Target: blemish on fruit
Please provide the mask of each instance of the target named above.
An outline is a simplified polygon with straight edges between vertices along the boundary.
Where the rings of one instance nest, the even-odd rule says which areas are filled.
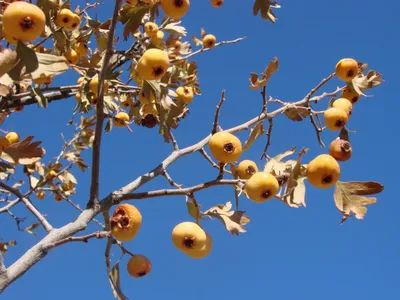
[[[326,175],[328,176],[323,176],[322,181],[324,183],[328,184],[332,182],[332,176],[330,175]]]
[[[175,5],[176,7],[180,7],[183,6],[183,0],[175,0]]]
[[[232,153],[235,149],[234,145],[231,143],[226,143],[224,146],[224,151],[228,153]]]

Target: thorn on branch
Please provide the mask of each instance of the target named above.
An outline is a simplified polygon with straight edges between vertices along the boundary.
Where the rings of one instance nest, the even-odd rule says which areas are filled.
[[[267,120],[269,121],[269,125],[267,133],[267,141],[263,152],[260,158],[260,160],[264,158],[268,158],[267,152],[269,147],[271,143],[271,137],[273,125],[273,120],[274,119],[270,118]]]
[[[217,132],[218,126],[218,122],[220,110],[222,105],[225,100],[225,90],[222,90],[222,92],[220,100],[217,106],[216,105],[216,110],[215,114],[213,127],[212,131],[212,135],[213,135]]]

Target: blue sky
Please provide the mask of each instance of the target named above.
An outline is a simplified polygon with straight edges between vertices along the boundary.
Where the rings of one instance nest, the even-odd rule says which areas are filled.
[[[370,67],[382,73],[385,83],[368,93],[374,97],[362,99],[356,106],[348,126],[357,132],[351,138],[354,151],[352,160],[341,164],[343,181],[378,181],[385,185],[385,189],[378,197],[378,203],[369,207],[365,220],[350,219],[343,225],[338,225],[341,217],[333,202],[333,188],[319,191],[307,184],[307,208],[291,209],[276,200],[257,205],[242,196],[240,205],[251,218],[247,233],[237,236],[230,235],[217,220],[205,222],[203,227],[213,236],[214,246],[210,256],[202,260],[192,260],[175,249],[171,240],[171,230],[179,222],[190,220],[183,197],[158,198],[134,203],[143,214],[143,225],[137,237],[125,246],[134,253],[146,255],[152,261],[153,271],[145,278],[135,279],[128,276],[125,267],[128,257],[121,264],[121,284],[126,295],[132,299],[264,299],[386,299],[400,299],[399,258],[400,244],[398,234],[400,223],[398,215],[400,208],[396,187],[398,150],[394,139],[398,133],[397,93],[394,84],[399,45],[396,35],[400,24],[396,14],[400,7],[398,1],[383,1],[378,6],[376,1],[280,1],[282,8],[275,11],[279,20],[274,25],[251,15],[253,1],[228,1],[219,9],[212,8],[208,1],[193,1],[189,12],[182,20],[190,36],[199,34],[201,27],[216,35],[218,41],[247,36],[246,40],[238,44],[224,46],[197,56],[202,93],[190,105],[191,112],[174,133],[181,147],[190,145],[210,133],[215,108],[222,88],[226,89],[226,102],[222,109],[220,121],[223,128],[231,127],[257,115],[262,104],[259,92],[248,89],[250,72],[261,72],[275,55],[281,60],[279,70],[270,81],[267,94],[283,100],[294,101],[302,98],[324,77],[330,74],[339,58],[350,57],[368,63]],[[58,248],[5,291],[1,299],[112,299],[104,262],[105,240],[92,240],[87,244],[69,244]],[[164,143],[156,131],[133,126],[133,134],[123,129],[104,135],[102,153],[101,197],[106,195],[155,166],[171,152],[171,145]],[[48,109],[26,108],[22,113],[13,115],[2,126],[2,130],[15,130],[22,136],[33,135],[45,145],[47,160],[55,156],[62,145],[61,133],[72,134],[67,125],[76,100],[70,99],[52,104]],[[311,148],[303,159],[307,161],[328,150],[319,148],[313,126],[307,121],[295,123],[280,115],[276,120],[269,154],[275,155],[296,146]],[[215,170],[196,153],[177,161],[168,171],[177,182],[188,186],[210,180],[216,176]],[[0,236],[5,240],[16,239],[19,245],[10,249],[4,259],[8,266],[38,241],[39,237],[16,231],[14,221],[4,214],[0,219]],[[38,208],[49,215],[48,220],[57,227],[74,220],[78,213],[67,203],[57,203],[50,197],[37,204]],[[198,193],[197,199],[205,208],[234,199],[231,187],[218,187]],[[90,172],[77,173],[79,191],[72,199],[83,207],[86,203],[90,181]],[[261,169],[264,162],[258,160],[264,144],[262,137],[241,158],[256,160]],[[105,5],[94,10],[102,21],[110,16],[113,1],[105,1]],[[163,178],[158,178],[140,189],[140,191],[169,187]],[[75,75],[56,78],[54,85],[69,85],[79,77]],[[323,139],[327,145],[336,135],[331,132],[323,132]],[[335,79],[325,89],[329,92],[342,83]],[[119,259],[120,251],[115,248],[112,253],[114,262]],[[13,211],[21,217],[26,213],[21,206]],[[247,138],[248,131],[238,134],[243,143]],[[322,102],[315,109],[323,110],[328,102]],[[90,224],[87,233],[98,228]],[[85,1],[71,1],[74,6]]]

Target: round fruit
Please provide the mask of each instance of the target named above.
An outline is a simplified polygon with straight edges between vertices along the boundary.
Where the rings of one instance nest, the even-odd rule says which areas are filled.
[[[200,226],[193,222],[182,222],[175,226],[172,232],[172,240],[177,249],[181,251],[188,251],[188,249],[193,250],[198,250],[202,248],[206,243],[207,237],[205,232]]]
[[[146,104],[155,103],[155,98],[154,94],[150,91],[146,92],[143,90],[142,89],[139,96],[139,100],[142,104]]]
[[[63,197],[61,195],[57,194],[55,194],[54,197],[55,201],[59,202],[63,200]]]
[[[12,45],[16,46],[18,43],[18,39],[17,39],[11,35],[9,33],[5,31],[4,26],[2,29],[2,35],[4,39]]]
[[[182,251],[188,256],[195,259],[200,259],[205,257],[209,255],[212,249],[212,239],[210,235],[206,232],[206,241],[202,248],[198,249],[199,250],[189,249]]]
[[[150,273],[152,266],[151,262],[143,255],[133,255],[128,262],[127,266],[127,270],[130,275],[135,278],[138,278],[143,277],[149,273]]]
[[[48,177],[46,178],[51,180],[53,179],[57,176],[57,172],[53,170],[51,170],[47,173],[46,177]]]
[[[144,30],[147,35],[151,37],[157,34],[159,28],[157,24],[153,22],[147,22],[144,26]]]
[[[348,99],[344,98],[341,98],[337,99],[333,102],[332,107],[340,109],[343,109],[350,117],[352,113],[352,104]]]
[[[222,0],[211,0],[211,5],[216,8],[217,8],[221,7],[224,1]]]
[[[117,127],[125,127],[130,118],[128,114],[124,112],[118,112],[114,118],[114,125]]]
[[[76,15],[78,14],[73,13],[72,19],[70,23],[69,23],[64,27],[66,28],[71,31],[72,31],[79,27],[79,26],[81,22],[80,16]]]
[[[194,95],[193,88],[191,87],[185,87],[181,86],[176,89],[177,99],[181,100],[186,104],[190,104],[188,103],[192,102]]]
[[[77,64],[79,62],[80,58],[79,54],[73,49],[68,49],[64,54],[64,56],[70,64]]]
[[[89,87],[90,91],[96,95],[98,95],[99,83],[99,78],[97,77],[95,77],[91,79],[89,83]],[[104,93],[107,93],[109,89],[109,84],[107,80],[105,80],[103,86]]]
[[[360,96],[356,91],[352,89],[348,86],[342,91],[341,97],[350,100],[352,104],[354,104],[359,100]]]
[[[329,149],[329,154],[338,161],[346,161],[350,159],[352,154],[352,149],[351,145],[348,141],[340,139],[340,137],[338,137],[331,142]]]
[[[4,149],[8,148],[10,146],[10,142],[9,141],[6,137],[0,136],[0,155],[4,150]]]
[[[357,61],[351,58],[344,58],[339,61],[336,66],[335,71],[337,77],[342,80],[347,82],[350,81],[357,76],[358,70],[358,65]]]
[[[181,49],[182,42],[178,40],[176,40],[174,44],[174,51],[177,53],[179,53]]]
[[[221,131],[216,133],[210,138],[209,145],[210,150],[212,154],[217,161],[221,163],[232,163],[240,158],[242,151],[242,145],[240,141],[237,137],[230,133],[223,131]]]
[[[21,1],[17,1],[12,3],[8,5],[3,14],[3,26],[6,32],[10,33],[14,37],[19,40],[24,41],[29,41],[34,40],[40,36],[44,30],[45,26],[45,15],[41,9],[37,6],[33,4]]]
[[[161,0],[161,7],[165,14],[169,17],[173,19],[179,19],[183,17],[187,12],[190,7],[190,1],[188,0]]]
[[[206,34],[208,35],[204,36],[203,41],[202,40],[204,48],[212,48],[214,47],[216,42],[216,38],[215,36],[211,34]]]
[[[74,49],[78,54],[80,56],[85,56],[87,55],[89,50],[88,46],[86,42],[79,42],[74,45]]]
[[[36,193],[36,197],[38,200],[42,200],[46,197],[46,193],[44,191],[40,191]]]
[[[324,118],[325,124],[327,128],[328,129],[333,131],[340,130],[345,126],[348,121],[348,113],[342,109],[333,107],[328,109],[324,112]]]
[[[309,163],[307,165],[307,179],[310,183],[312,185],[319,188],[328,188],[334,185],[338,180],[340,176],[340,167],[338,163],[331,155],[325,154],[321,154],[315,158]]]
[[[137,69],[139,76],[146,80],[157,80],[162,78],[166,72],[169,65],[169,61],[168,54],[164,51],[156,48],[152,48],[145,51],[139,61],[137,65]]]
[[[81,84],[84,83],[85,79],[85,77],[80,77],[79,79],[78,77],[77,84]]]
[[[151,41],[154,45],[159,46],[161,45],[164,37],[164,32],[160,30],[158,30],[156,34],[152,36],[151,37]]]
[[[141,226],[142,220],[142,216],[138,209],[134,206],[130,204],[120,204],[116,209],[113,215],[110,220],[111,232],[114,237],[119,241],[126,242],[132,240],[137,234]]]
[[[18,134],[19,133],[14,132],[10,132],[5,136],[8,141],[9,141],[11,145],[12,144],[19,142],[20,138]]]
[[[237,167],[236,172],[240,179],[250,179],[254,174],[258,172],[258,168],[255,162],[250,160],[242,160]]]
[[[255,202],[261,203],[272,199],[277,193],[279,189],[279,185],[278,181],[272,174],[265,172],[257,172],[252,176],[251,176],[246,183],[245,188],[248,197]]]
[[[79,102],[81,101],[81,93],[79,92],[78,91],[75,95],[76,101]]]
[[[73,21],[74,15],[74,14],[71,10],[64,8],[57,13],[56,20],[56,25],[60,27],[70,27]]]
[[[36,84],[43,85],[47,85],[51,84],[54,78],[53,76],[43,76],[45,77],[40,77],[33,80]]]

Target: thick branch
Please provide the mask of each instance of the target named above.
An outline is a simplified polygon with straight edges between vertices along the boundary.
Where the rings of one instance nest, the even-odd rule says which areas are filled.
[[[93,144],[92,165],[90,196],[87,206],[91,207],[99,204],[98,194],[99,194],[100,153],[101,141],[103,128],[104,118],[104,82],[109,64],[110,59],[113,53],[112,50],[115,30],[118,19],[118,14],[122,1],[123,0],[116,0],[115,5],[114,12],[108,38],[108,42],[102,68],[99,77],[98,95],[97,112],[96,110],[97,118],[95,130],[95,135]]]
[[[42,225],[47,232],[49,232],[53,229],[46,219],[33,205],[27,198],[25,198],[19,190],[9,186],[6,184],[0,181],[0,187],[10,192],[19,198],[19,200],[23,202],[27,208],[38,220]]]

